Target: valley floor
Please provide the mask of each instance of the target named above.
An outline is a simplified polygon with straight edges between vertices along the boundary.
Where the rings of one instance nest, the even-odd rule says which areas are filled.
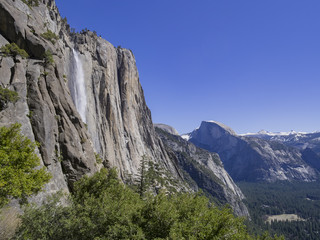
[[[298,215],[294,214],[282,214],[278,215],[274,215],[268,216],[266,222],[270,224],[274,221],[284,221],[282,222],[289,221],[287,222],[296,221],[306,221],[306,220],[299,217]]]
[[[258,233],[267,230],[273,233],[285,235],[286,239],[295,240],[315,240],[320,239],[320,182],[283,182],[267,183],[257,183],[239,182],[238,185],[246,196],[246,201],[252,220],[248,225],[252,232]]]

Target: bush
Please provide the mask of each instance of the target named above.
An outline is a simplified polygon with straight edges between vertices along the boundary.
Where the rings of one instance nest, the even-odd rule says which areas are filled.
[[[12,44],[7,44],[1,47],[0,50],[5,56],[10,56],[17,57],[15,56],[19,55],[24,58],[28,58],[29,56],[25,50],[24,49],[20,49],[16,43],[10,43]]]
[[[44,56],[43,55],[44,61],[46,66],[51,65],[55,64],[54,63],[54,61],[52,53],[50,50],[46,50],[48,51],[45,51]]]
[[[203,196],[188,193],[182,194],[167,195],[162,192],[158,196],[150,195],[141,198],[139,194],[133,191],[120,182],[114,169],[108,171],[104,169],[90,177],[85,177],[75,184],[69,207],[63,207],[56,201],[51,200],[41,207],[29,206],[21,218],[21,225],[16,234],[16,239],[48,239],[52,240],[65,239],[97,240],[128,239],[180,239],[200,240],[211,239],[239,240],[256,239],[248,235],[242,219],[234,217],[229,208],[220,209],[214,206]],[[282,238],[269,238],[273,240]]]
[[[0,208],[9,202],[9,198],[21,198],[24,202],[27,196],[39,192],[42,188],[44,184],[48,182],[51,177],[49,173],[44,168],[38,169],[34,169],[40,165],[40,160],[35,151],[37,145],[20,133],[21,124],[14,124],[9,127],[1,127],[0,130]]]
[[[23,2],[29,6],[30,8],[35,6],[39,6],[39,0],[22,0],[22,2]]]
[[[18,93],[14,91],[4,88],[0,86],[0,111],[2,111],[6,106],[9,102],[16,103],[19,99]]]
[[[47,30],[47,32],[41,34],[42,37],[50,41],[54,44],[56,43],[54,42],[60,38],[54,33],[50,30]]]

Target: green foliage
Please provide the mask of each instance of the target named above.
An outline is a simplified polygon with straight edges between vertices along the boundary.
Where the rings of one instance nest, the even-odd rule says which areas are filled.
[[[47,32],[41,34],[42,37],[50,41],[54,44],[56,43],[54,42],[60,38],[54,33],[50,30],[47,30]]]
[[[233,216],[230,209],[226,208],[221,210],[218,208],[211,205],[208,199],[203,196],[191,194],[179,194],[170,196],[160,193],[160,194],[147,200],[142,212],[143,219],[142,226],[147,239],[192,239],[196,240],[207,239],[235,239],[239,240],[244,239],[249,239],[249,236],[241,219]]]
[[[35,6],[39,6],[39,0],[22,0],[22,2],[23,2],[29,6],[30,8]]]
[[[154,163],[150,158],[145,155],[143,155],[141,159],[139,169],[139,173],[137,177],[133,183],[129,183],[133,189],[137,189],[137,191],[142,198],[147,192],[153,192],[157,195],[161,189],[166,190],[171,193],[175,193],[178,183],[167,170],[166,170],[157,163]]]
[[[30,120],[33,116],[33,111],[29,111],[30,112],[26,115]]]
[[[46,50],[43,57],[45,62],[45,64],[46,66],[51,65],[55,64],[54,63],[54,61],[52,53],[50,50]]]
[[[96,162],[99,164],[101,164],[103,161],[99,154],[97,153],[95,153]]]
[[[120,182],[114,169],[108,170],[104,169],[90,177],[85,177],[76,183],[68,206],[61,206],[56,198],[51,199],[41,206],[29,206],[21,218],[21,224],[14,239],[41,239],[46,240],[75,239],[87,240],[137,239],[170,239],[175,240],[188,239],[192,240],[219,239],[231,240],[257,239],[249,236],[243,223],[242,219],[234,217],[229,208],[220,209],[210,204],[206,197],[195,194],[181,194],[167,195],[162,192],[156,196],[146,194],[142,199],[138,194]],[[268,238],[260,238],[267,240]]]
[[[63,229],[59,223],[65,223],[70,215],[69,209],[67,207],[63,207],[59,202],[61,196],[61,192],[47,199],[46,203],[40,206],[36,206],[35,204],[29,205],[24,209],[24,215],[20,216],[22,224],[18,229],[13,239],[40,239],[45,240],[54,239],[50,236],[63,236]],[[61,240],[65,238],[60,238]],[[29,220],[32,219],[32,221]]]
[[[14,91],[4,88],[0,86],[0,111],[2,111],[9,102],[16,103],[19,99],[18,93]]]
[[[63,25],[64,24],[67,24],[67,18],[65,16],[62,20]]]
[[[44,184],[48,182],[50,178],[50,174],[46,172],[45,168],[35,169],[40,163],[40,159],[35,153],[35,149],[37,145],[20,133],[21,124],[14,124],[9,127],[0,127],[0,207],[5,205],[9,200],[9,198],[21,198],[25,200],[27,196],[40,191]]]
[[[10,56],[17,57],[15,56],[19,55],[23,58],[28,58],[29,56],[25,50],[24,49],[20,49],[18,45],[15,43],[10,43],[12,44],[7,44],[3,46],[0,48],[0,52],[4,54],[6,56]]]
[[[261,231],[267,230],[273,233],[282,234],[288,239],[297,239],[312,240],[319,239],[320,227],[320,182],[283,182],[269,183],[250,183],[242,182],[238,184],[246,197],[247,204],[252,220],[249,224],[252,232],[261,233]],[[295,214],[307,221],[294,221],[290,222],[286,221],[281,222],[277,221],[274,221],[270,224],[265,222],[267,215],[278,215],[281,214]]]

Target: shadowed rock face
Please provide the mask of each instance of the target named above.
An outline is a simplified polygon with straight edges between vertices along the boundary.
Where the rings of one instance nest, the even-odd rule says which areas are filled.
[[[129,176],[137,176],[143,154],[176,179],[178,190],[192,191],[183,181],[181,169],[175,159],[170,158],[171,151],[167,150],[156,134],[152,123],[151,114],[146,104],[138,73],[134,56],[130,50],[115,47],[92,32],[86,30],[79,33],[70,33],[70,27],[61,17],[53,0],[41,0],[38,7],[29,7],[20,0],[0,0],[0,47],[6,44],[14,42],[28,53],[31,58],[23,59],[19,56],[8,56],[0,55],[0,85],[18,92],[20,99],[16,104],[10,103],[0,113],[0,126],[7,125],[17,122],[22,123],[22,131],[27,137],[40,143],[39,152],[43,164],[53,176],[52,180],[46,186],[45,192],[38,195],[32,200],[40,203],[45,196],[60,190],[68,192],[74,182],[86,174],[92,174],[103,167],[117,167],[120,178],[125,179]],[[85,124],[79,114],[71,95],[69,81],[76,81],[79,76],[83,77],[86,99]],[[57,40],[47,39],[42,35],[49,30],[57,36]],[[230,195],[236,194],[235,198],[224,198],[227,202],[231,199],[241,199],[238,190],[226,192]],[[51,52],[54,63],[48,63],[44,58],[44,53]],[[75,76],[75,69],[82,65],[83,72]],[[75,68],[75,54],[81,63]],[[96,159],[98,153],[102,163]],[[211,170],[216,171],[213,164]],[[223,190],[221,186],[214,185]]]
[[[311,167],[302,159],[302,155],[298,149],[286,146],[282,143],[249,137],[238,136],[229,128],[217,122],[202,122],[200,128],[187,135],[189,141],[200,147],[219,154],[224,164],[225,168],[234,180],[239,181],[266,181],[287,180],[310,181],[316,180],[319,177],[317,171]]]

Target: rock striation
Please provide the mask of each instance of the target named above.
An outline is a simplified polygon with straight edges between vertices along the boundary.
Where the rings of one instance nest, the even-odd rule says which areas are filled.
[[[225,168],[235,181],[262,181],[273,182],[279,180],[313,181],[318,179],[318,171],[306,163],[303,158],[302,153],[297,149],[275,141],[270,141],[258,138],[242,136],[238,136],[233,130],[220,123],[212,121],[203,121],[200,127],[184,137],[196,145],[212,152],[217,152],[220,156],[224,164]]]

